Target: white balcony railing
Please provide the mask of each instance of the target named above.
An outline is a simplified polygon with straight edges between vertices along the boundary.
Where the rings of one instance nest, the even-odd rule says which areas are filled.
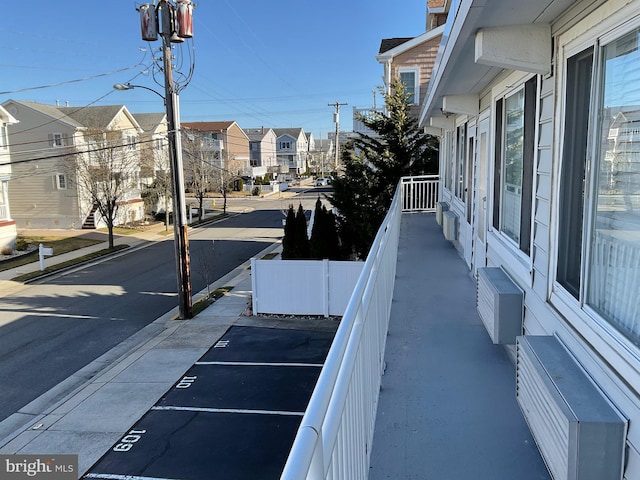
[[[403,177],[400,182],[402,193],[402,211],[405,212],[419,211],[424,212],[435,212],[438,199],[439,178],[436,174],[423,176]]]
[[[399,186],[390,209],[375,239],[337,332],[298,432],[280,480],[355,479],[366,479],[368,475],[371,448],[383,366],[386,341],[394,287],[401,214],[403,188]]]

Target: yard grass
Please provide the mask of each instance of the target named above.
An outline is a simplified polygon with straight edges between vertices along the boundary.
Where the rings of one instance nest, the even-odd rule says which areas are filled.
[[[53,248],[53,256],[59,255],[102,242],[100,240],[90,239],[79,237],[36,236],[21,236],[28,244],[37,246],[41,243],[48,248]],[[38,258],[37,253],[20,256],[14,259],[0,263],[0,271],[11,269],[30,263],[37,262]]]
[[[232,286],[224,286],[218,288],[211,292],[208,296],[204,296],[192,305],[192,314],[194,317],[216,301],[218,299],[225,295],[235,287]]]

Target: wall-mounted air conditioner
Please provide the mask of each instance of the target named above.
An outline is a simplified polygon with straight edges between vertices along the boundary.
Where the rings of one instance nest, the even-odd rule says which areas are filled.
[[[522,335],[523,307],[523,292],[500,267],[486,267],[478,269],[476,295],[478,313],[494,344],[516,344],[516,336]]]
[[[448,211],[449,209],[449,204],[446,202],[437,202],[436,207],[436,220],[438,225],[442,225],[443,212]]]
[[[443,212],[443,230],[445,238],[450,241],[456,241],[458,237],[458,216],[452,211],[448,210]]]
[[[554,480],[620,480],[623,476],[625,442],[628,422],[610,402],[555,336],[520,336],[517,340],[516,393],[518,402],[544,460]]]

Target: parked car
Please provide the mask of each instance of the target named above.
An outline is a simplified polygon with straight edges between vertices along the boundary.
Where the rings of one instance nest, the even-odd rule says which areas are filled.
[[[315,186],[324,186],[328,185],[328,181],[326,178],[320,177],[321,178],[317,178],[315,182]]]

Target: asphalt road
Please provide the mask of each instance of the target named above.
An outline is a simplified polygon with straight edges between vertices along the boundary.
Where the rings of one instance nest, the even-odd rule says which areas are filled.
[[[0,421],[4,419],[176,306],[177,292],[173,240],[165,240],[139,250],[122,255],[28,287],[11,297],[0,299]],[[282,236],[282,213],[274,203],[271,210],[260,210],[232,217],[204,228],[190,230],[191,277],[194,294],[221,277],[265,248]]]

